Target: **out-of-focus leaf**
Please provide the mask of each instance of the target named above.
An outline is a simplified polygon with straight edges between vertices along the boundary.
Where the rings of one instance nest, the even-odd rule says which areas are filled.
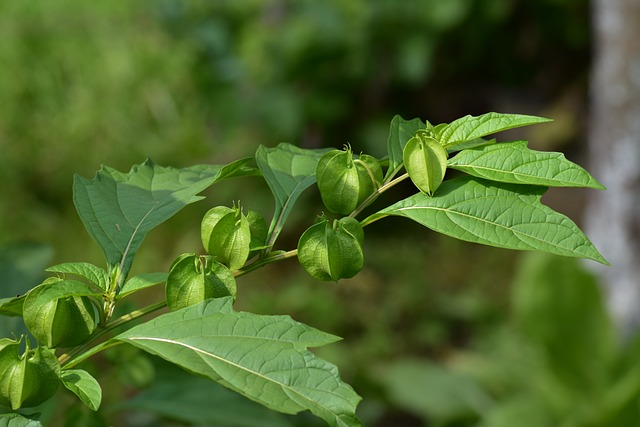
[[[489,409],[493,403],[491,397],[471,378],[425,360],[411,359],[402,359],[380,366],[378,378],[384,388],[387,396],[393,404],[431,421],[443,422],[464,419],[474,419]]]

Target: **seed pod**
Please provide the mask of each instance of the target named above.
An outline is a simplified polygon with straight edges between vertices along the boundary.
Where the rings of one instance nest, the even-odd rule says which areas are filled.
[[[240,207],[229,208],[224,206],[219,206],[211,209],[204,215],[201,226],[201,236],[203,245],[208,254],[214,257],[216,261],[220,262],[228,267],[232,270],[236,270],[242,267],[248,259],[251,245],[251,232],[249,222],[247,218],[242,212]]]
[[[39,347],[34,350],[29,348],[29,343],[27,339],[24,353],[20,356],[19,352],[24,335],[19,341],[6,338],[0,339],[0,404],[9,407],[13,410],[23,407],[37,406],[54,395],[59,385],[60,366],[54,352],[44,347]]]
[[[420,191],[428,195],[432,196],[442,182],[447,168],[447,159],[448,155],[446,149],[436,140],[423,134],[419,134],[411,138],[405,146],[403,153],[403,158],[404,166],[412,181]]]
[[[172,310],[176,310],[199,303],[210,298],[218,298],[228,296],[236,297],[236,281],[229,268],[218,262],[211,256],[197,256],[193,254],[183,254],[175,261],[170,270],[166,283],[166,299],[168,307]]]
[[[349,278],[355,276],[362,268],[364,264],[364,258],[362,246],[364,235],[362,227],[358,221],[350,217],[345,217],[330,224],[328,220],[324,219],[307,229],[300,238],[298,245],[298,258],[300,263],[311,276],[321,281],[337,281],[342,278]]]
[[[249,210],[247,215],[247,219],[249,222],[251,237],[249,258],[251,258],[258,254],[261,250],[267,248],[266,243],[268,232],[268,228],[264,217],[259,213],[255,211]]]
[[[318,164],[316,171],[317,184],[323,203],[328,210],[337,214],[346,215],[352,212],[369,196],[378,188],[383,178],[382,169],[378,161],[373,157],[362,153],[356,160],[349,146],[344,151],[333,150],[323,155]]]
[[[38,342],[50,348],[75,346],[84,342],[92,333],[96,326],[95,316],[97,312],[88,297],[64,295],[60,297],[49,297],[48,291],[54,286],[64,286],[65,281],[58,279],[56,280],[48,280],[31,290],[25,298],[23,309],[23,317],[26,326]]]

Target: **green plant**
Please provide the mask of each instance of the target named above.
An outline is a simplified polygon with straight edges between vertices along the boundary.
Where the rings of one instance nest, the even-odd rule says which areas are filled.
[[[208,378],[271,409],[288,414],[309,411],[332,426],[362,426],[355,412],[361,398],[340,377],[336,367],[311,353],[307,348],[327,345],[340,339],[284,316],[260,315],[234,310],[233,303],[237,293],[235,279],[273,263],[296,257],[313,278],[335,281],[356,274],[363,264],[364,227],[389,216],[407,217],[432,230],[462,240],[510,249],[540,251],[608,263],[570,219],[541,204],[540,198],[549,186],[604,188],[587,172],[558,153],[531,151],[525,141],[499,143],[483,138],[499,131],[549,121],[538,117],[512,114],[489,113],[478,117],[466,116],[447,124],[434,125],[417,119],[407,121],[398,116],[392,120],[387,144],[388,156],[381,161],[387,172],[378,174],[376,164],[363,155],[353,161],[349,148],[343,168],[364,167],[352,174],[334,166],[325,168],[322,159],[343,154],[321,149],[303,149],[284,143],[273,148],[259,147],[254,158],[241,159],[226,165],[198,165],[179,169],[159,166],[148,160],[125,173],[104,166],[93,179],[74,177],[74,204],[89,234],[104,252],[107,269],[84,262],[61,263],[45,270],[56,275],[24,295],[0,300],[0,314],[23,317],[38,340],[42,354],[57,355],[58,380],[93,411],[101,405],[101,390],[98,381],[79,365],[88,358],[108,348],[128,344],[162,358],[193,373]],[[267,233],[256,213],[245,216],[240,207],[211,209],[200,226],[207,255],[179,254],[168,272],[146,273],[129,277],[134,257],[147,233],[186,206],[204,198],[197,195],[216,182],[243,176],[263,177],[275,197],[275,208]],[[357,191],[346,192],[361,201],[349,212],[332,220],[323,217],[302,234],[298,249],[279,250],[275,244],[299,196],[316,182],[316,173],[320,166],[327,182],[342,182],[345,175]],[[421,190],[357,221],[357,217],[382,194],[409,177]],[[117,317],[115,311],[130,294],[166,283],[166,299]],[[71,318],[82,320],[82,342],[66,341],[65,329],[79,327]],[[131,327],[133,321],[168,306],[172,311]],[[41,312],[50,314],[50,328],[28,317]],[[1,418],[33,422],[15,411]],[[334,199],[343,196],[343,187],[335,186]],[[325,201],[331,186],[319,186]],[[56,318],[60,301],[66,315]],[[97,319],[88,319],[93,310]]]

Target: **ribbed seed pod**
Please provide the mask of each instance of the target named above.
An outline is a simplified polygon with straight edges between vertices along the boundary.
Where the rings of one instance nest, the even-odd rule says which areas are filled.
[[[355,159],[350,147],[346,147],[345,151],[333,150],[327,153],[320,159],[316,171],[317,184],[323,203],[328,210],[337,214],[346,215],[352,212],[368,197],[378,188],[383,178],[382,169],[379,163],[374,157],[364,154]]]
[[[167,305],[172,310],[176,310],[196,304],[210,298],[218,298],[228,296],[236,297],[236,281],[231,271],[224,265],[214,260],[213,256],[197,256],[193,254],[183,254],[177,258],[170,269],[165,288]]]
[[[235,207],[231,208],[223,206],[219,206],[211,209],[204,215],[201,225],[201,237],[203,245],[208,254],[214,257],[216,261],[220,262],[228,267],[232,270],[236,270],[242,267],[248,259],[251,245],[251,235],[250,224],[247,218],[242,212],[241,207]]]
[[[321,281],[337,281],[342,278],[349,278],[355,276],[364,266],[364,257],[362,248],[364,235],[362,227],[358,221],[350,217],[345,217],[330,223],[327,219],[323,219],[306,230],[299,239],[298,248],[298,258],[300,263],[311,276]]]
[[[18,341],[6,338],[0,339],[0,404],[15,410],[19,408],[37,406],[54,395],[59,385],[60,366],[58,360],[53,351],[43,347],[39,347],[34,350],[30,349],[28,339],[23,355],[19,353],[23,336]]]
[[[41,298],[42,294],[46,292],[53,286],[63,286],[62,280],[49,280],[31,290],[26,296],[23,307],[23,318],[26,326],[38,342],[50,348],[75,346],[84,342],[93,332],[96,326],[96,309],[86,296],[65,296],[53,299]]]
[[[446,171],[448,154],[445,148],[436,140],[423,134],[418,134],[410,139],[404,147],[403,156],[404,166],[412,181],[420,191],[428,195],[432,196],[442,182]]]

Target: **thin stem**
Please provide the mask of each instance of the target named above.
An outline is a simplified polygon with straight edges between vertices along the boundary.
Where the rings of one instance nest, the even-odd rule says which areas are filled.
[[[165,307],[166,305],[166,301],[162,301],[137,310],[133,311],[109,323],[94,333],[90,340],[82,345],[75,348],[68,353],[63,354],[58,358],[61,365],[67,366],[70,364],[77,365],[76,359],[80,358],[83,360],[99,351],[94,351],[94,348],[102,346],[104,343],[98,345],[90,349],[90,344],[108,332],[122,325],[151,313]],[[84,355],[90,353],[88,357]]]
[[[233,274],[235,277],[239,277],[249,273],[262,267],[269,264],[293,257],[297,256],[297,249],[295,249],[290,251],[273,254],[261,259],[259,259],[253,263],[248,265],[242,269],[234,272]]]
[[[384,183],[375,191],[360,204],[349,216],[355,218],[359,214],[377,198],[381,194],[397,184],[402,181],[409,177],[408,172],[399,177],[392,180],[388,182]]]

